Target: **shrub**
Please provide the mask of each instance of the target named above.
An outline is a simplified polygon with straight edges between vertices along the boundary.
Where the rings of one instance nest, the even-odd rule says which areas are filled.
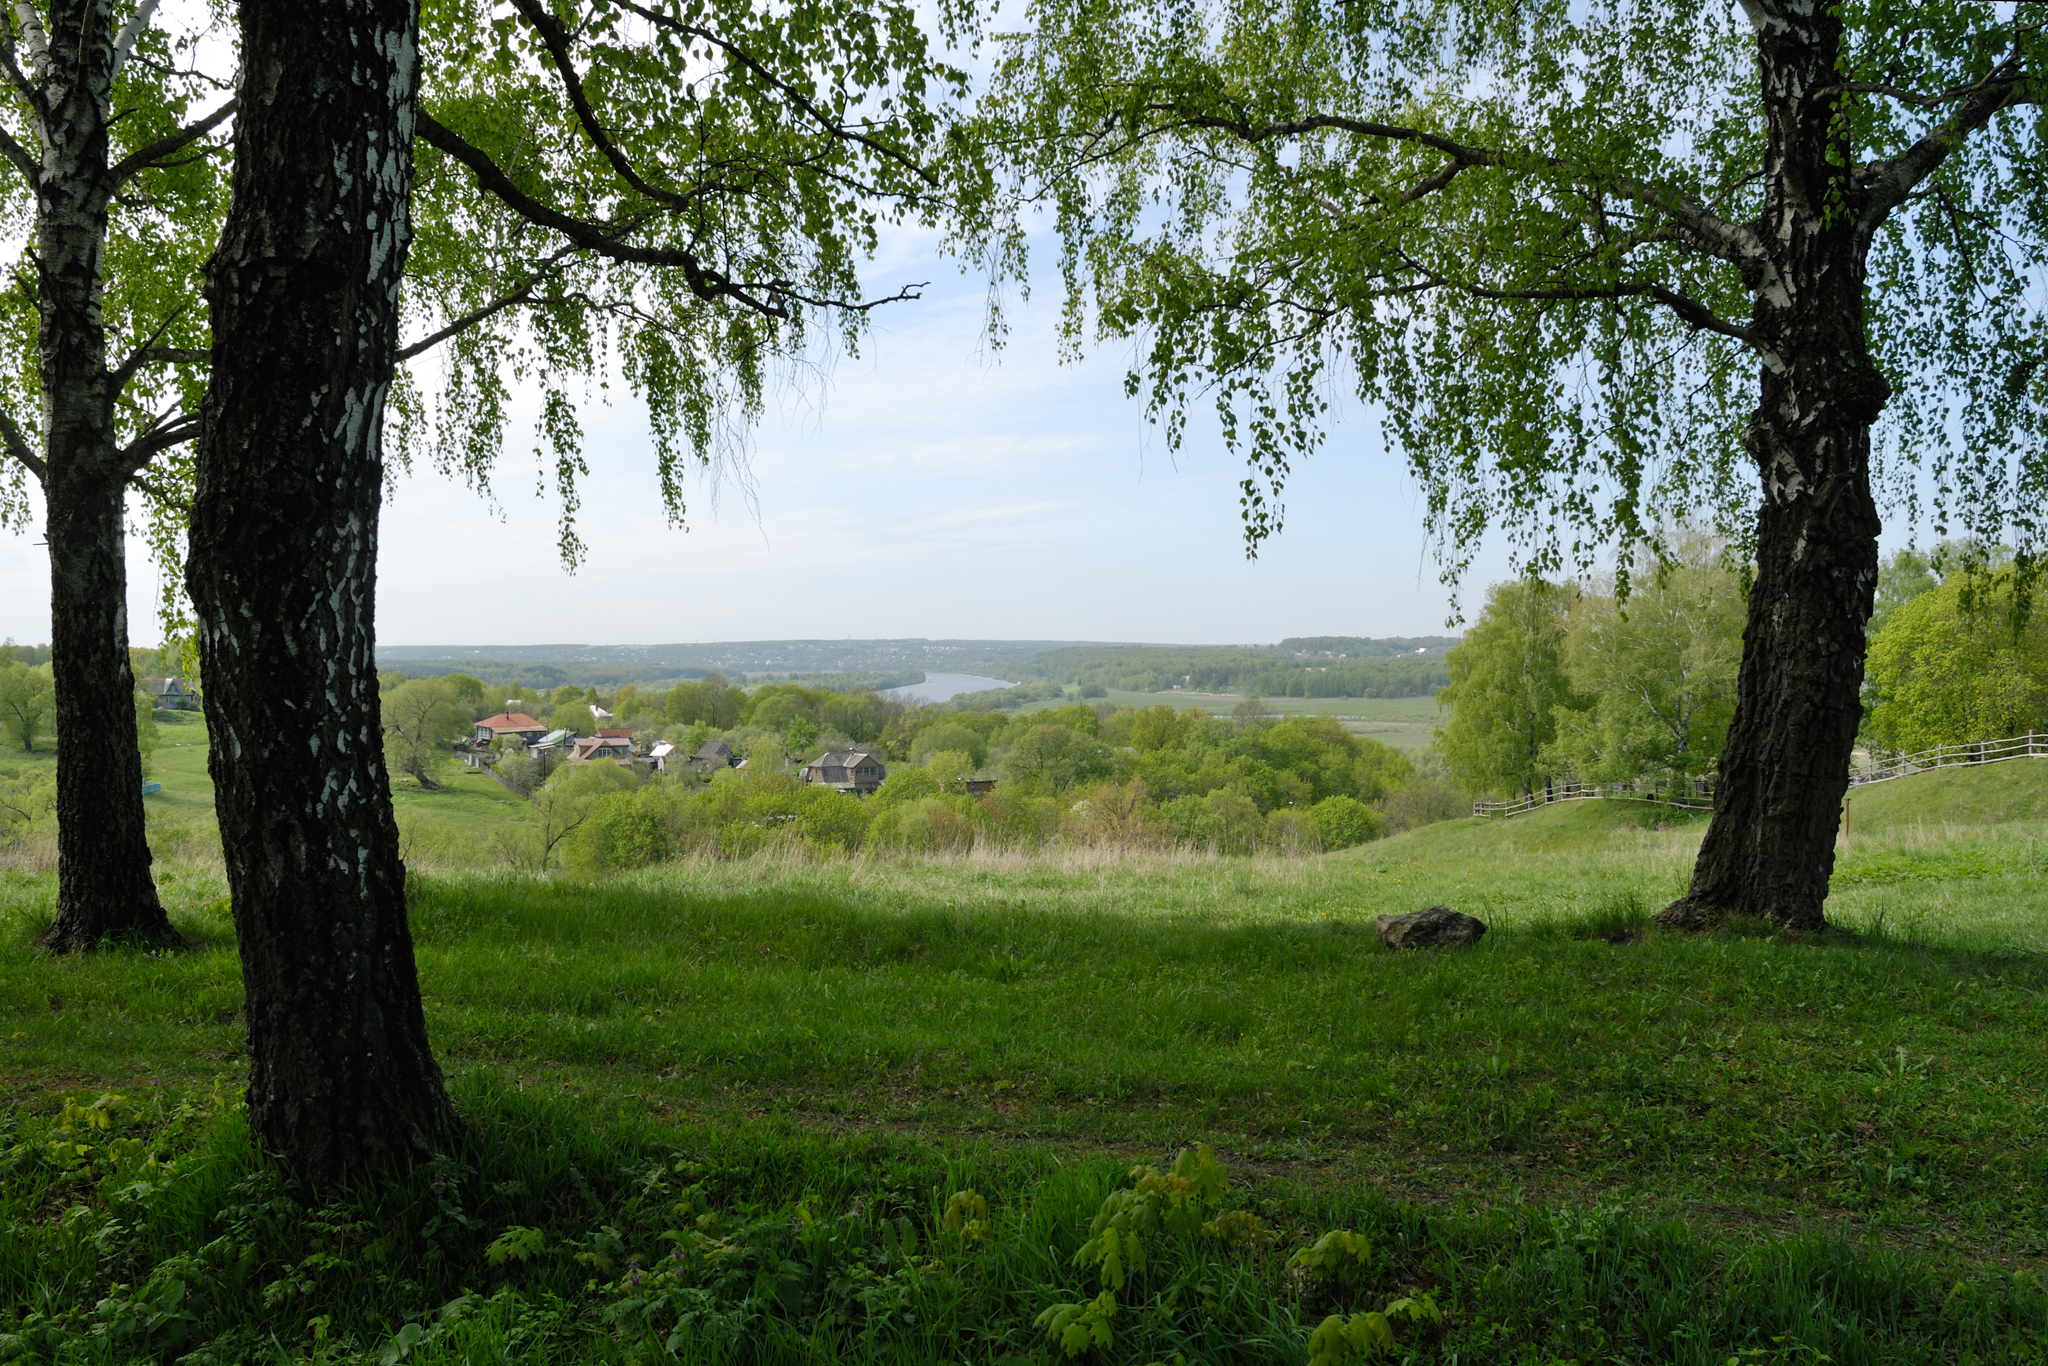
[[[1160,808],[1160,816],[1179,831],[1182,839],[1190,844],[1210,846],[1225,854],[1252,853],[1263,840],[1265,829],[1264,820],[1256,803],[1237,787],[1217,788],[1202,797],[1187,796],[1167,803]]]
[[[1291,854],[1318,852],[1323,846],[1311,812],[1298,807],[1286,807],[1269,812],[1265,820],[1264,839],[1267,845]]]
[[[867,832],[867,848],[878,851],[931,852],[964,852],[972,848],[980,830],[982,811],[978,804],[966,796],[933,796],[916,799],[877,813]]]
[[[1376,838],[1379,833],[1378,821],[1370,807],[1353,797],[1336,794],[1317,803],[1308,814],[1323,848],[1332,850],[1350,847]]]
[[[1381,821],[1381,834],[1391,834],[1446,820],[1470,816],[1471,808],[1468,799],[1445,781],[1429,778],[1419,778],[1401,787],[1377,804],[1376,809]]]
[[[590,877],[647,866],[673,856],[677,845],[668,793],[656,787],[636,791],[612,793],[598,798],[565,843],[565,861],[573,871]]]
[[[913,757],[922,763],[928,756],[947,751],[956,751],[969,755],[974,768],[979,768],[988,761],[988,740],[972,728],[956,722],[945,722],[930,727],[919,733],[913,747]]]

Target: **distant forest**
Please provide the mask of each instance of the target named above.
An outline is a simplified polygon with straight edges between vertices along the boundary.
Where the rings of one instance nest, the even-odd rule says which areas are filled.
[[[879,691],[921,682],[927,671],[906,663],[923,655],[933,671],[997,673],[1022,685],[982,700],[999,709],[1057,696],[1062,685],[1143,692],[1194,691],[1280,698],[1379,698],[1428,696],[1448,682],[1443,653],[1458,640],[1447,636],[1378,638],[1320,636],[1291,638],[1269,646],[1195,646],[972,641],[778,641],[668,646],[399,647],[379,650],[379,666],[417,677],[462,673],[550,689],[566,685],[613,687],[693,680],[713,671],[749,683],[794,682],[831,691]]]
[[[1141,692],[1156,692],[1174,689],[1253,696],[1306,698],[1427,696],[1448,682],[1443,654],[1458,641],[1453,637],[1366,638],[1327,636],[1286,639],[1273,646],[1201,647],[1169,646],[1082,646],[1046,651],[1012,667],[1017,677]]]

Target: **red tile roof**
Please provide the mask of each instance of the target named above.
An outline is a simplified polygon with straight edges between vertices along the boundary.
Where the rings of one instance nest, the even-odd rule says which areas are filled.
[[[523,713],[501,713],[474,723],[477,727],[500,731],[516,732],[530,730],[546,730],[545,724]]]

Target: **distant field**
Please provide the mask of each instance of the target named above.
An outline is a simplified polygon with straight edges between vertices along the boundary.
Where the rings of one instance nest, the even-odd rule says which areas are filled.
[[[1429,749],[1433,728],[1442,720],[1434,696],[1403,698],[1330,698],[1322,699],[1272,698],[1263,700],[1276,714],[1339,717],[1350,731],[1412,754]],[[1111,689],[1105,701],[1117,706],[1146,707],[1165,705],[1178,709],[1194,708],[1225,716],[1246,699],[1236,695],[1177,691],[1142,693]],[[1068,704],[1048,701],[1023,709],[1027,711]]]

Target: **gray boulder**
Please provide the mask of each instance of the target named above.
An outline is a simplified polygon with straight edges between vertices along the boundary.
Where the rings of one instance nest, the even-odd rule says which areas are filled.
[[[1377,920],[1377,935],[1391,950],[1456,947],[1476,943],[1486,932],[1486,924],[1474,917],[1438,904],[1410,914],[1380,916]]]

